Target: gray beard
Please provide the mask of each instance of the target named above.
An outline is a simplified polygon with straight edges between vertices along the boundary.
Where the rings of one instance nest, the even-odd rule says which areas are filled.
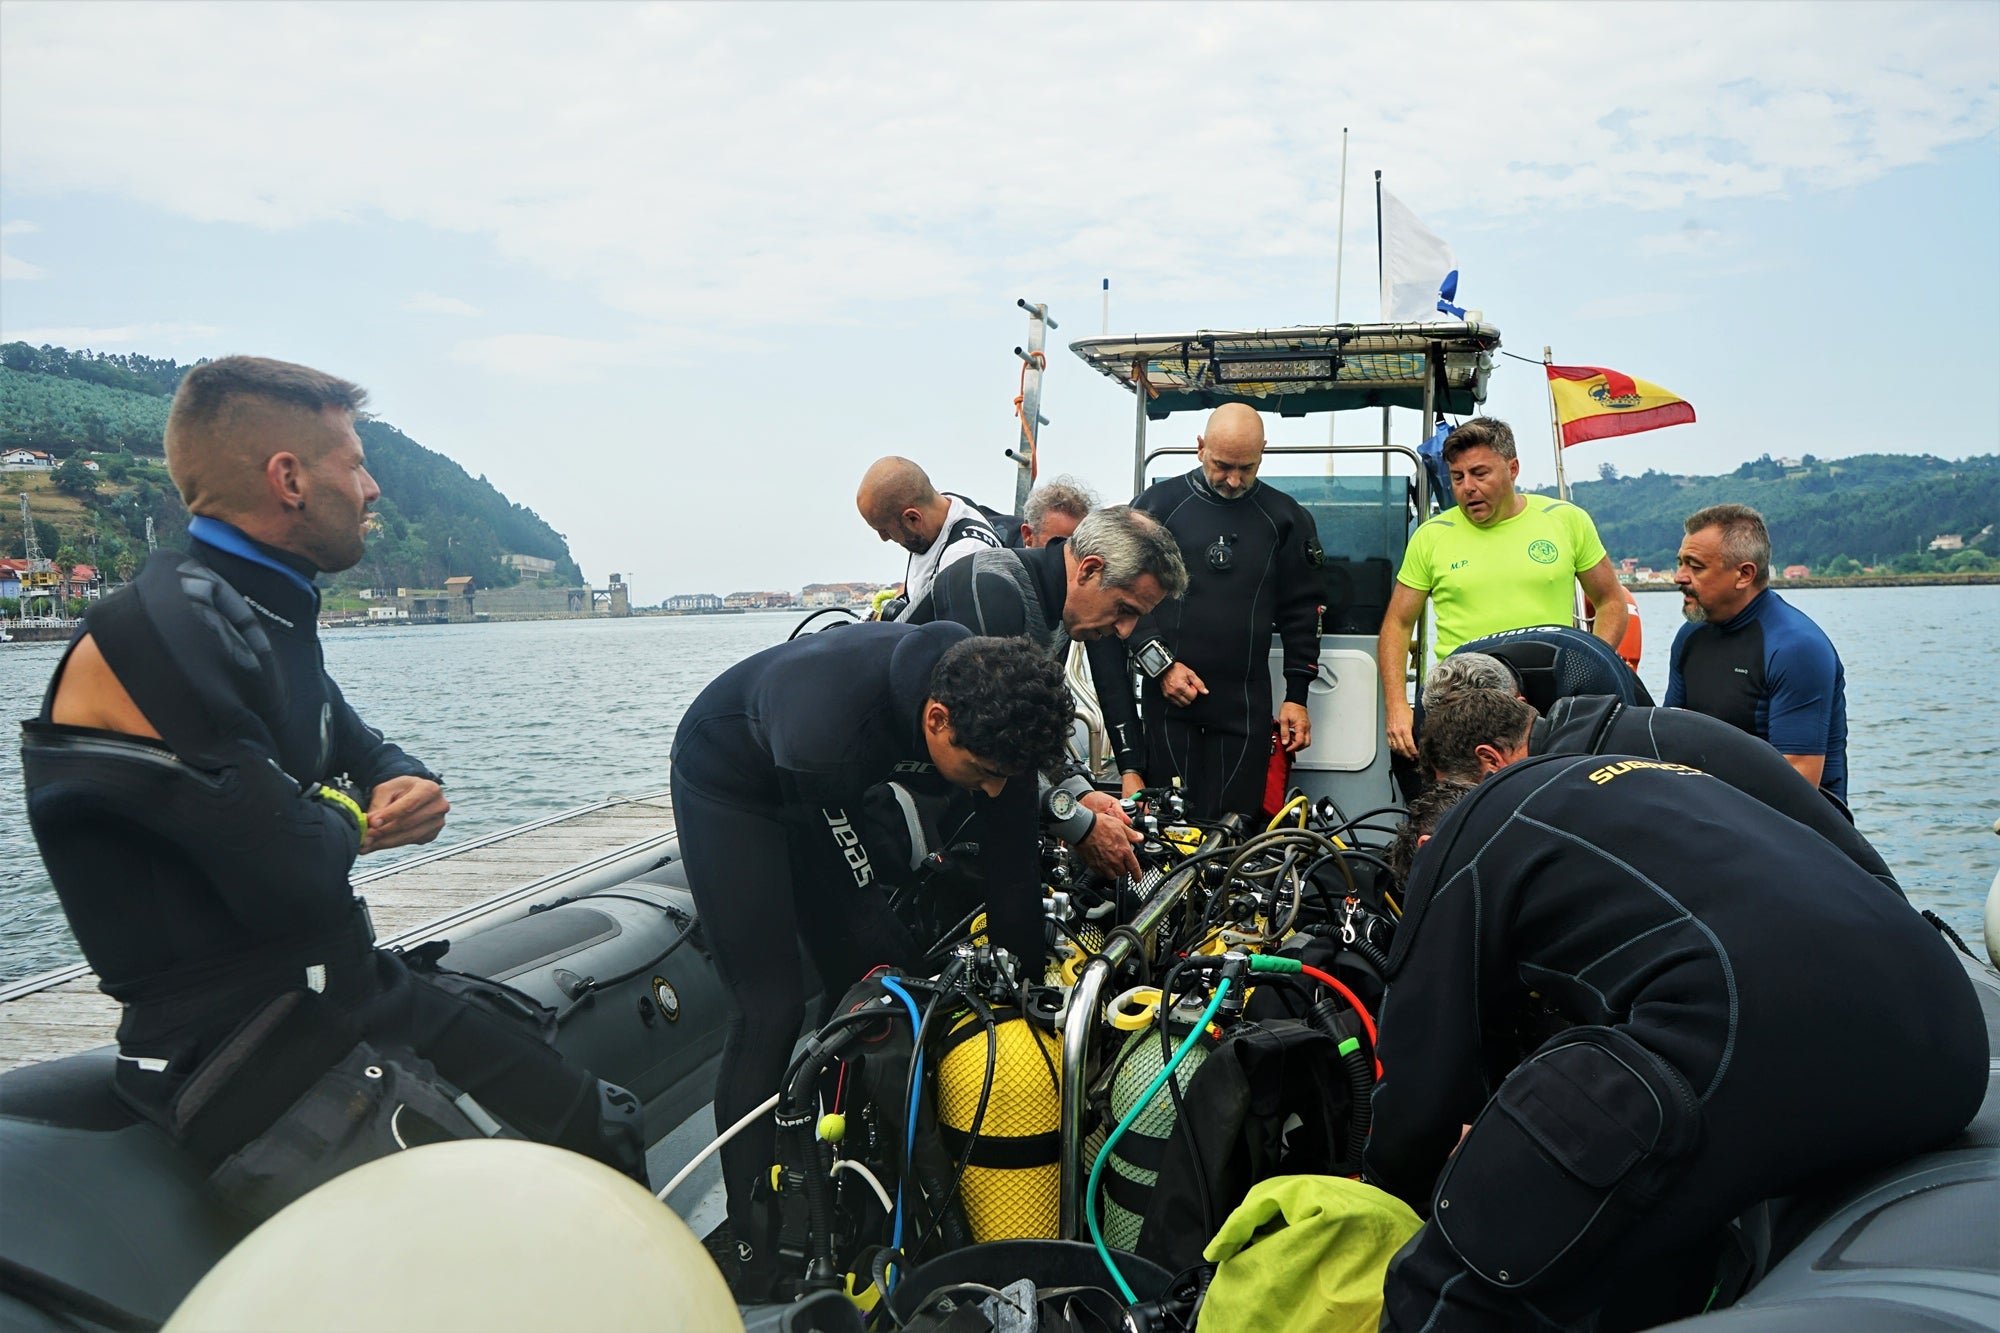
[[[1684,602],[1683,613],[1686,620],[1692,623],[1705,623],[1708,619],[1708,614],[1698,601],[1687,598]]]

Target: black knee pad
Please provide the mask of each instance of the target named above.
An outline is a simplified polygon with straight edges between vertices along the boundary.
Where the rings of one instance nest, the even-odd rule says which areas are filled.
[[[1442,1173],[1433,1199],[1432,1222],[1466,1267],[1489,1284],[1510,1292],[1531,1293],[1566,1284],[1584,1274],[1613,1248],[1633,1221],[1660,1198],[1697,1142],[1700,1106],[1680,1072],[1621,1031],[1602,1027],[1578,1027],[1559,1035],[1506,1078]]]

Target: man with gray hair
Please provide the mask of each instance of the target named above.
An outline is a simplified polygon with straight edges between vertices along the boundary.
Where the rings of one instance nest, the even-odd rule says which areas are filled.
[[[1064,475],[1034,489],[1027,498],[1019,528],[1022,547],[1032,549],[1047,545],[1050,541],[1070,536],[1081,522],[1097,507],[1097,496],[1073,477]]]
[[[954,621],[983,636],[1026,636],[1055,656],[1067,655],[1072,640],[1085,644],[1094,681],[1123,683],[1126,657],[1116,641],[1130,635],[1142,616],[1186,591],[1187,574],[1175,539],[1155,518],[1129,506],[1113,506],[1090,513],[1069,536],[1032,549],[985,549],[945,567],[927,594],[903,615],[908,624]],[[1137,874],[1139,867],[1130,850],[1131,835],[1117,802],[1080,775],[1065,775],[1045,811],[1089,864],[1106,873]],[[1140,763],[1140,736],[1129,690],[1113,687],[1102,693],[1105,726],[1121,768]],[[1094,814],[1110,814],[1112,819],[1093,821]]]
[[[1702,509],[1687,518],[1675,576],[1687,620],[1672,644],[1665,704],[1713,716],[1770,743],[1807,780],[1844,803],[1847,795],[1846,722],[1844,668],[1828,637],[1812,620],[1769,588],[1771,544],[1762,515],[1745,505],[1727,504]]]
[[[1520,683],[1511,668],[1497,657],[1477,652],[1460,652],[1448,657],[1434,667],[1425,679],[1422,692],[1422,705],[1427,712],[1436,708],[1445,700],[1472,689],[1493,689],[1518,697]]]

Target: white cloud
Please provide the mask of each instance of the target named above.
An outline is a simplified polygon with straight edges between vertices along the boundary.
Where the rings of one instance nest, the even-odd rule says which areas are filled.
[[[993,281],[1104,269],[1161,294],[1220,263],[1271,274],[1324,255],[1333,231],[1341,123],[1354,126],[1354,231],[1366,235],[1367,170],[1384,165],[1398,194],[1444,230],[1608,203],[1656,209],[1846,187],[1996,132],[2000,6],[1820,6],[1805,25],[1792,5],[1729,6],[1455,7],[1452,46],[1478,59],[1460,97],[1411,76],[1436,63],[1435,27],[1401,7],[339,6],[17,6],[0,60],[0,154],[14,189],[118,193],[187,217],[276,227],[376,216],[484,240],[498,255],[583,287],[647,325],[690,327],[851,318],[860,305],[964,296]],[[505,363],[527,334],[469,344],[480,364]]]
[[[41,279],[47,275],[46,269],[0,250],[0,280],[30,280]]]
[[[401,304],[400,309],[410,313],[463,317],[477,317],[483,313],[480,308],[458,298],[429,292],[422,292],[412,296]]]
[[[22,234],[28,234],[37,232],[41,229],[35,222],[24,220],[16,220],[0,225],[0,236]]]
[[[186,342],[211,339],[222,331],[214,326],[190,323],[149,323],[107,327],[71,326],[0,330],[0,341],[22,341],[36,346],[53,345],[73,349],[102,347],[143,342],[149,351],[162,344],[170,346]]]

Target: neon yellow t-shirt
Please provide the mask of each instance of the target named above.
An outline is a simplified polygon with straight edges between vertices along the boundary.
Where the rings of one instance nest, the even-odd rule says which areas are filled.
[[[1400,583],[1430,595],[1436,628],[1435,655],[1441,659],[1462,643],[1494,633],[1544,624],[1572,625],[1575,577],[1605,559],[1606,551],[1588,514],[1575,505],[1552,497],[1524,494],[1526,506],[1520,513],[1482,530],[1455,507],[1426,521],[1413,534],[1397,579]]]

